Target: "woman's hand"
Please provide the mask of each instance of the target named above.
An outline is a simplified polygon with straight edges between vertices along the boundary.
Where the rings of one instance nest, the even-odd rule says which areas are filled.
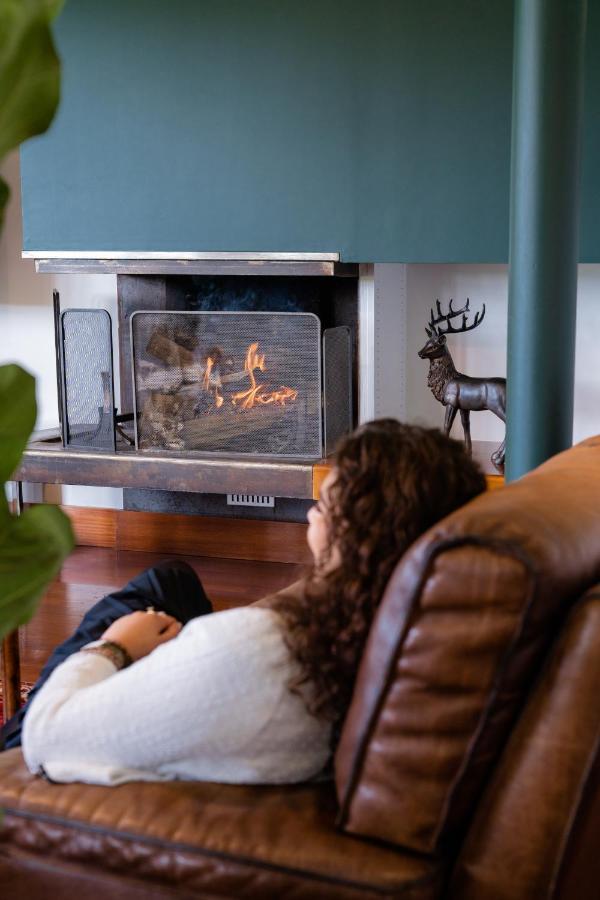
[[[134,661],[139,659],[150,653],[158,646],[176,637],[182,627],[181,623],[173,617],[162,612],[143,612],[140,611],[125,615],[113,622],[103,634],[102,639],[116,642],[126,650]]]

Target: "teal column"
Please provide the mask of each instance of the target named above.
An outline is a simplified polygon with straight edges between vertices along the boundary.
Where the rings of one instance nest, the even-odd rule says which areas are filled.
[[[572,443],[581,143],[583,95],[583,66],[587,0],[515,0],[510,235],[509,265],[507,435],[506,480],[515,479]]]

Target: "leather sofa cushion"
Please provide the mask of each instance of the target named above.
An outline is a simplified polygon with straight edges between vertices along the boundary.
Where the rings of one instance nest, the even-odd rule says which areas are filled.
[[[339,823],[349,832],[378,838],[428,854],[459,840],[537,670],[570,605],[600,578],[600,437],[572,448],[506,488],[482,495],[434,527],[415,544],[398,565],[385,592],[363,656],[352,701],[335,758],[336,783],[340,805]]]
[[[441,863],[361,841],[337,831],[334,824],[337,805],[332,783],[274,787],[226,785],[193,782],[133,783],[111,788],[78,784],[54,785],[28,773],[19,750],[0,753],[0,805],[5,811],[0,834],[0,895],[16,876],[28,900],[46,900],[53,883],[62,891],[71,879],[75,896],[82,896],[77,879],[98,880],[90,896],[95,900],[112,895],[115,885],[104,873],[131,880],[130,888],[121,895],[138,897],[139,882],[152,883],[152,891],[176,886],[185,896],[253,898],[292,898],[299,900],[407,897],[411,900],[431,900],[440,896],[443,868]]]
[[[498,896],[521,900],[546,897],[597,900],[600,890],[600,855],[597,848],[600,831],[600,791],[597,783],[600,759],[600,586],[596,586],[577,602],[547,660],[490,781],[471,824],[455,870],[450,893],[453,900],[487,900]]]

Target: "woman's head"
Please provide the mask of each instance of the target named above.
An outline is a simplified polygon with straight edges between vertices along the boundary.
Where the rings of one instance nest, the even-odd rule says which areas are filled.
[[[351,696],[354,680],[368,631],[387,582],[398,559],[417,538],[432,525],[485,489],[484,476],[460,443],[444,436],[439,430],[406,425],[392,419],[382,419],[365,424],[343,440],[337,450],[332,471],[324,483],[319,504],[309,512],[308,542],[315,559],[304,596],[285,610],[288,644],[303,673],[296,686],[309,681],[313,688],[312,711],[338,722],[343,716]]]
[[[438,430],[403,424],[393,419],[382,419],[367,423],[345,438],[337,449],[332,469],[323,483],[319,502],[309,511],[308,543],[312,553],[316,570],[329,571],[339,565],[366,567],[375,559],[398,558],[417,537],[438,520],[486,488],[480,468],[467,455],[462,444],[446,437]]]

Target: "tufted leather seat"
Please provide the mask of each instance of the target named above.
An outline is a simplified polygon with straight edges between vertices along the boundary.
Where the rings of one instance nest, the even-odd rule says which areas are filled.
[[[372,629],[336,757],[336,781],[281,787],[245,787],[198,783],[127,784],[116,788],[49,784],[27,773],[19,750],[0,754],[0,803],[6,811],[0,838],[0,896],[18,900],[190,897],[217,898],[406,898],[420,900],[596,900],[600,881],[600,704],[600,441],[598,437],[560,455],[512,486],[481,497],[437,525],[406,554],[393,575]]]
[[[183,782],[132,784],[111,788],[75,784],[58,787],[30,776],[17,749],[0,755],[1,802],[5,809],[4,842],[23,864],[29,853],[27,879],[34,879],[24,898],[47,897],[47,867],[69,865],[70,872],[85,878],[104,872],[124,877],[133,883],[150,878],[165,886],[175,884],[190,891],[240,898],[374,898],[403,896],[423,900],[438,896],[443,867],[437,861],[345,836],[334,827],[337,805],[332,783],[279,787],[238,786]],[[96,885],[90,897],[115,897],[110,879],[106,888]],[[0,885],[7,886],[0,867]]]

